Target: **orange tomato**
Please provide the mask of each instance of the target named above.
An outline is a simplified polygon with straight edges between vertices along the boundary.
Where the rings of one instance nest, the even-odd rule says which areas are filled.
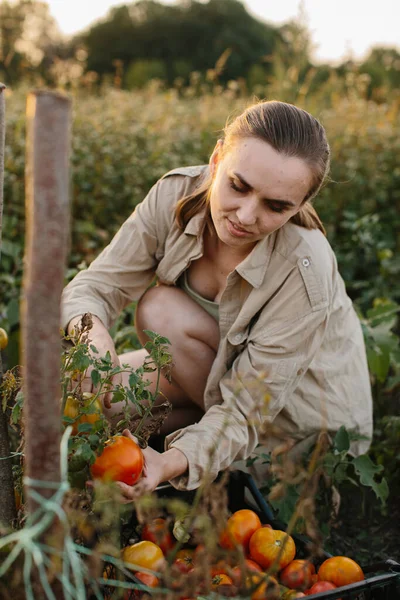
[[[336,556],[328,559],[321,565],[318,571],[318,576],[320,581],[329,581],[338,587],[350,584],[364,580],[365,577],[361,568],[354,560],[344,556]]]
[[[2,328],[0,328],[0,350],[4,350],[7,346],[8,344],[8,335],[6,331]]]
[[[214,589],[221,585],[232,585],[233,583],[232,579],[226,574],[222,573],[216,575],[212,578],[211,587]]]
[[[159,583],[159,579],[154,575],[149,573],[143,572],[138,572],[134,574],[138,581],[149,588],[154,588],[158,587]],[[135,589],[137,590],[127,590],[123,595],[124,600],[139,600],[147,590],[141,590]]]
[[[143,454],[139,446],[132,440],[124,436],[115,436],[108,441],[102,453],[96,459],[91,468],[91,473],[94,479],[100,479],[104,481],[120,481],[132,486],[140,477],[143,469],[144,461]]]
[[[296,552],[295,544],[293,538],[284,532],[279,530],[275,530],[267,528],[260,528],[251,536],[249,545],[250,555],[252,559],[264,568],[268,568],[273,564],[279,570],[283,569],[294,559]]]
[[[315,568],[313,564],[306,560],[301,560],[297,559],[289,563],[281,572],[279,576],[281,584],[294,590],[303,590],[309,588],[313,582],[312,577],[315,573]]]
[[[174,547],[174,541],[172,536],[169,530],[168,525],[166,519],[160,518],[154,518],[150,523],[145,525],[142,530],[141,537],[142,540],[152,541],[152,542],[157,544],[162,550],[165,555]]]
[[[144,568],[155,571],[161,568],[164,562],[164,554],[159,546],[150,541],[140,541],[123,549],[121,556],[123,561],[130,564],[132,570],[138,570]]]
[[[246,586],[247,590],[251,591],[251,600],[278,600],[280,597],[280,588],[278,582],[274,577],[256,573],[253,573],[246,578]]]
[[[243,581],[249,574],[249,572],[257,572],[261,573],[262,571],[261,567],[255,562],[250,559],[245,559],[243,565],[243,569],[241,565],[238,565],[233,568],[230,573],[233,581],[235,585],[242,585]]]
[[[221,535],[219,542],[221,547],[225,549],[232,549],[237,546],[241,545],[246,548],[253,533],[262,526],[261,522],[258,516],[254,511],[247,509],[243,509],[235,512],[228,520],[226,526]]]
[[[85,423],[94,424],[102,418],[102,406],[100,401],[97,397],[94,401],[92,399],[94,395],[86,392],[81,395],[83,399],[82,403],[76,398],[72,396],[68,396],[64,408],[63,416],[75,419],[73,423],[67,423],[64,419],[64,425],[66,426],[70,424],[72,428],[72,435],[78,435],[79,433],[78,428],[80,424]],[[92,412],[87,414],[80,414],[82,409],[88,409],[90,405]]]

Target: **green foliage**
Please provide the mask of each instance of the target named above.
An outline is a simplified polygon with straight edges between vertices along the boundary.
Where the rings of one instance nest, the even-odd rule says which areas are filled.
[[[150,60],[140,59],[134,61],[129,65],[124,78],[126,89],[143,88],[150,80],[154,79],[165,80],[167,75],[165,66],[163,62],[159,60]]]

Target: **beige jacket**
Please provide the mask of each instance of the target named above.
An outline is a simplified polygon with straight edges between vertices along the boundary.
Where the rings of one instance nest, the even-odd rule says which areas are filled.
[[[259,242],[248,256],[229,274],[219,309],[220,342],[217,355],[207,381],[204,399],[206,413],[199,422],[169,435],[166,440],[166,448],[177,447],[187,456],[189,472],[172,482],[179,489],[196,489],[204,471],[211,471],[213,477],[236,461],[251,456],[257,447],[269,451],[278,444],[282,433],[298,443],[307,439],[314,440],[322,429],[334,434],[342,425],[356,433],[372,438],[372,399],[364,344],[361,327],[338,270],[334,254],[327,240],[319,230],[308,230],[288,222],[280,229]],[[140,298],[156,275],[163,283],[173,285],[191,262],[202,256],[202,230],[205,215],[199,213],[189,221],[183,233],[174,221],[174,207],[177,200],[194,190],[207,172],[208,166],[198,166],[173,170],[160,179],[123,225],[112,241],[85,271],[80,272],[64,291],[62,305],[62,324],[64,328],[74,316],[87,312],[97,315],[108,328],[129,303]],[[369,440],[352,443],[352,453],[358,454],[368,450]]]

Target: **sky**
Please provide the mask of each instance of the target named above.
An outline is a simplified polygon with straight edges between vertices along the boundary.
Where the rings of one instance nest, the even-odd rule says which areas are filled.
[[[253,16],[277,26],[299,15],[299,10],[303,8],[314,47],[314,62],[327,62],[338,63],[351,55],[355,59],[362,59],[371,47],[376,45],[397,46],[400,50],[400,0],[251,0],[244,0],[247,9]],[[105,16],[110,7],[125,3],[120,0],[47,0],[51,13],[55,18],[62,32],[66,34],[72,34],[85,28],[97,19]],[[166,4],[172,4],[175,0],[162,0]]]

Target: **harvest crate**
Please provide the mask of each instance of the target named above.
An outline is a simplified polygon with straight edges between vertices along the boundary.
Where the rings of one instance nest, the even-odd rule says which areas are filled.
[[[400,564],[393,560],[387,560],[378,563],[362,566],[363,571],[367,577],[364,581],[342,587],[332,591],[306,596],[318,600],[400,600]],[[249,508],[257,512],[262,523],[269,524],[275,529],[285,530],[285,524],[275,518],[273,511],[258,489],[252,476],[242,471],[232,471],[229,478],[228,487],[229,508],[231,512],[244,508]],[[160,498],[171,498],[178,497],[189,504],[193,501],[196,491],[179,492],[169,484],[163,484],[156,490]],[[309,542],[307,537],[297,534],[293,534],[299,556],[306,558],[309,554],[308,548]],[[128,543],[129,532],[136,531],[137,521],[135,513],[133,513],[130,523],[124,529],[126,534],[122,533],[122,546]],[[321,557],[319,563],[332,555],[325,552]]]

